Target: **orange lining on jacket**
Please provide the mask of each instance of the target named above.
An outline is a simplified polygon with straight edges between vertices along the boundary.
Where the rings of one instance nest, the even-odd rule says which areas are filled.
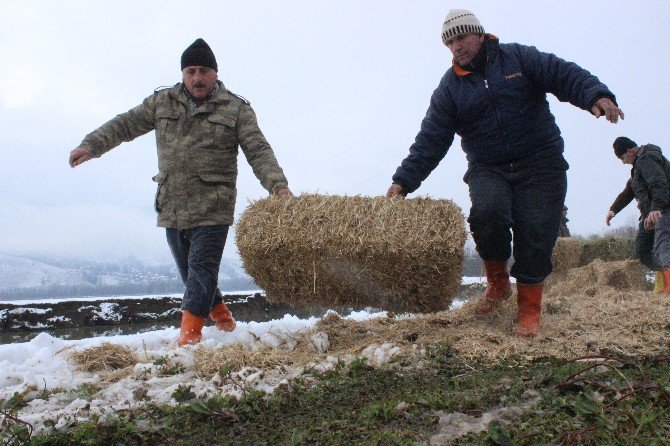
[[[471,71],[466,70],[458,65],[455,60],[456,59],[452,59],[452,67],[456,75],[461,76],[465,76],[472,73]],[[499,39],[494,35],[489,33],[485,33],[484,35],[486,40]]]

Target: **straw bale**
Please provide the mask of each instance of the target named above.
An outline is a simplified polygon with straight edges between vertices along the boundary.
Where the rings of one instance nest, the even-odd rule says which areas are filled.
[[[558,272],[578,267],[583,250],[581,241],[575,238],[569,237],[559,237],[556,242],[552,255],[553,272]]]
[[[82,350],[77,350],[73,351],[69,354],[70,358],[77,362],[82,370],[93,372],[117,370],[133,366],[138,363],[138,358],[135,352],[130,348],[107,342],[103,342],[101,345]]]
[[[646,289],[646,277],[643,265],[634,260],[629,260],[613,262],[607,262],[597,259],[587,265],[567,271],[559,278],[552,274],[551,280],[545,281],[545,289],[548,293],[555,288],[555,292],[563,294],[573,294],[579,292],[594,295],[601,289],[608,288],[619,290],[631,290],[642,291]],[[560,287],[555,287],[555,283],[560,283]]]
[[[581,266],[589,264],[596,259],[600,259],[606,261],[616,261],[634,259],[634,238],[628,237],[601,237],[599,238],[588,239],[583,242],[582,255],[579,264]]]
[[[430,312],[448,308],[460,285],[466,235],[463,215],[459,207],[451,201],[420,198],[402,200],[380,197],[304,195],[290,198],[271,197],[252,203],[238,221],[236,241],[245,269],[258,285],[266,291],[269,300],[294,305],[368,306],[399,312]]]

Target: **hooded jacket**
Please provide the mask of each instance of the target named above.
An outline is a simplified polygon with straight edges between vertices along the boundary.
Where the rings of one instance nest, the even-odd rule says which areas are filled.
[[[662,154],[660,147],[650,144],[639,147],[631,172],[631,184],[635,197],[638,201],[642,216],[645,217],[652,211],[666,211],[670,206],[670,163]]]
[[[546,93],[553,93],[559,100],[589,111],[598,98],[608,97],[615,101],[613,93],[594,76],[574,63],[566,61],[552,54],[540,52],[534,47],[513,43],[501,45],[495,36],[487,34],[485,42],[486,60],[484,76],[464,70],[455,63],[445,74],[431,98],[429,107],[418,134],[408,156],[403,161],[393,177],[394,182],[401,185],[406,192],[414,192],[448,152],[456,133],[461,137],[462,146],[470,165],[496,165],[544,158],[562,154],[564,143],[548,104]]]
[[[288,183],[269,144],[258,126],[255,113],[249,103],[227,90],[221,82],[217,81],[219,87],[205,103],[191,111],[185,88],[180,82],[173,87],[156,91],[136,107],[117,116],[86,136],[80,145],[89,149],[92,156],[98,157],[122,143],[154,130],[156,138],[159,173],[152,178],[157,184],[155,207],[158,214],[157,226],[182,229],[211,225],[231,225],[233,221],[236,193],[238,147],[241,147],[256,176],[264,188],[271,192],[287,187]]]

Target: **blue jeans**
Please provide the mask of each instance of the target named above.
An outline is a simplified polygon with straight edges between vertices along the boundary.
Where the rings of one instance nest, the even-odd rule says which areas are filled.
[[[515,261],[510,272],[520,283],[533,284],[542,282],[552,271],[551,256],[557,238],[567,186],[567,176],[568,162],[561,155],[538,160],[494,166],[472,165],[464,178],[469,187],[472,205],[468,220],[478,253],[484,261],[507,261],[513,253]]]
[[[222,301],[222,294],[218,287],[218,276],[221,259],[229,228],[226,224],[225,225],[203,226],[181,230],[174,228],[166,228],[166,237],[183,282],[186,288],[182,302],[181,308],[189,311],[198,316],[206,317],[213,307]]]

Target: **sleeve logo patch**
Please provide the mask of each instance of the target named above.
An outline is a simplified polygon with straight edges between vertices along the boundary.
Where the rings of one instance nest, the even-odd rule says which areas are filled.
[[[506,75],[505,78],[506,80],[510,80],[517,77],[521,77],[523,76],[522,72],[518,72],[508,75]]]

